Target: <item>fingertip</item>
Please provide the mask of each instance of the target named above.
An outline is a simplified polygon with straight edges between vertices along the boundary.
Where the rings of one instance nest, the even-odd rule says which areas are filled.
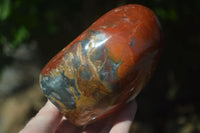
[[[33,133],[37,132],[48,133],[53,133],[56,129],[61,120],[62,116],[62,115],[56,107],[49,101],[48,100],[44,107],[41,108],[37,115],[30,120],[24,128],[25,129],[22,129],[20,133]]]
[[[111,128],[110,133],[119,133],[124,132],[122,133],[127,133],[129,132],[133,121],[137,110],[137,106],[136,101],[132,101],[126,105],[119,114],[113,127]]]

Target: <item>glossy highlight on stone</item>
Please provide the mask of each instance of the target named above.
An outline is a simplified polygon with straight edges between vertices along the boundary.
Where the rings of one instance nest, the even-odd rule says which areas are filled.
[[[69,121],[78,126],[81,126],[89,124],[97,120],[101,119],[118,110],[125,104],[136,97],[137,95],[149,79],[156,66],[161,50],[162,34],[160,25],[154,13],[149,9],[140,5],[125,5],[112,10],[101,17],[73,41],[62,50],[54,57],[50,61],[43,69],[40,76],[40,85],[43,92],[52,103],[56,105],[61,112],[66,116]]]

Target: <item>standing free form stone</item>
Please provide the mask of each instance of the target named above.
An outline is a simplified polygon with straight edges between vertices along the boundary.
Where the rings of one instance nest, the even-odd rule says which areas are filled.
[[[140,91],[149,79],[157,63],[161,49],[161,41],[162,41],[160,24],[154,13],[149,9],[140,5],[125,5],[112,10],[101,17],[73,41],[62,50],[53,58],[50,61],[43,69],[40,76],[40,84],[43,92],[52,103],[56,105],[61,112],[66,116],[69,121],[78,126],[86,125],[103,118],[118,110],[126,103],[135,98],[135,97]]]

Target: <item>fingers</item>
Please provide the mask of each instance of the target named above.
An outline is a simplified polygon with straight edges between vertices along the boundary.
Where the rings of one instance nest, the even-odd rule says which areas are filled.
[[[22,129],[20,133],[54,133],[58,125],[59,124],[62,117],[62,115],[54,105],[48,101],[44,107],[39,111],[37,115],[33,118],[28,123],[25,127],[26,128]]]
[[[106,132],[115,133],[128,133],[135,115],[137,107],[135,101],[128,104],[122,109],[118,112],[112,115],[112,116],[94,124],[92,124],[81,130],[68,122],[68,121],[63,119],[61,123],[62,115],[55,106],[48,101],[47,103],[39,112],[25,127],[20,133],[55,133],[56,128],[57,129],[56,133],[62,133],[60,132],[66,133],[70,133],[78,131],[86,133],[108,133]]]
[[[129,133],[132,123],[136,113],[137,107],[136,102],[134,101],[130,103],[126,106],[125,107],[119,114],[117,117],[116,121],[114,125],[110,131],[110,133]]]
[[[132,123],[133,120],[137,109],[136,103],[137,102],[133,101],[132,102],[124,106],[120,111],[115,113],[111,116],[103,120],[96,122],[93,124],[89,125],[85,128],[80,131],[81,133],[85,132],[83,133],[128,133],[130,130]]]

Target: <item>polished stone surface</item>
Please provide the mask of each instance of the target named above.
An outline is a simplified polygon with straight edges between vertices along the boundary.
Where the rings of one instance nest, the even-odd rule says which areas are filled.
[[[72,123],[78,126],[88,124],[107,116],[111,113],[117,110],[130,100],[134,99],[149,79],[156,66],[161,50],[162,37],[160,24],[154,13],[149,9],[140,5],[125,5],[112,10],[101,17],[79,36],[62,50],[53,58],[50,61],[43,69],[40,76],[40,84],[43,92],[59,109]]]

